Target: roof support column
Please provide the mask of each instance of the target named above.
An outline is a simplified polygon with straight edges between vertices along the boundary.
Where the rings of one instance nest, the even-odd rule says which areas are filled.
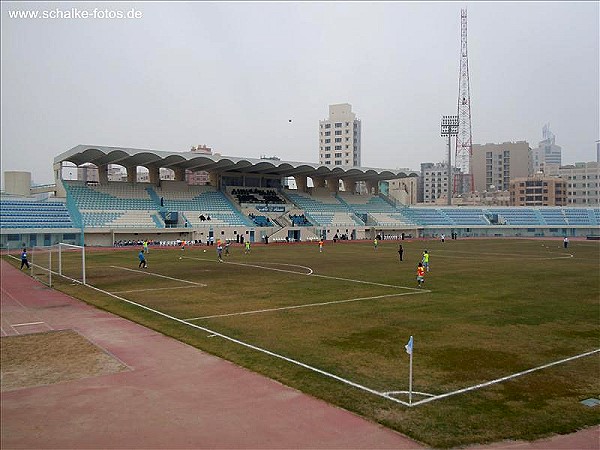
[[[54,178],[56,190],[56,197],[65,198],[66,196],[66,192],[63,185],[62,180],[62,162],[53,164],[54,174]]]
[[[344,189],[346,192],[355,193],[356,191],[356,181],[352,180],[342,179],[343,185],[344,185]]]
[[[327,178],[327,186],[330,192],[335,193],[339,192],[339,178],[331,177],[332,178]]]
[[[99,181],[100,184],[108,184],[108,164],[105,164],[97,166],[98,169]]]
[[[137,166],[128,166],[130,167],[126,167],[127,175],[127,182],[133,183],[137,181]]]
[[[175,181],[185,181],[185,169],[181,167],[176,167],[172,169],[174,172],[174,177]]]
[[[374,180],[367,180],[366,183],[368,194],[373,195],[378,195],[379,193],[379,184],[377,180],[373,181]]]
[[[313,181],[313,186],[316,188],[321,188],[325,187],[325,178],[323,177],[312,177]]]
[[[214,187],[217,188],[219,187],[219,173],[217,172],[209,172],[209,184]]]
[[[307,190],[307,178],[306,176],[302,176],[296,175],[294,178],[296,185],[298,191],[302,192],[306,192]]]
[[[149,173],[149,182],[154,185],[158,186],[160,181],[159,171],[159,167],[157,166],[149,166],[148,168],[147,166]]]

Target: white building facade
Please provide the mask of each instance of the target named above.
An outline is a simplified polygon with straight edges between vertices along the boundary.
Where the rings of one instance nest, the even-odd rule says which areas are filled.
[[[418,198],[418,202],[425,203],[436,203],[437,200],[441,198],[447,198],[448,192],[448,165],[445,161],[444,163],[421,163],[421,175],[419,181]]]
[[[350,167],[361,165],[361,121],[356,118],[356,114],[352,112],[352,108],[350,104],[345,103],[341,104],[329,105],[329,118],[319,121],[319,163],[324,165]]]
[[[596,162],[579,162],[572,165],[567,165],[559,167],[552,165],[548,165],[545,171],[546,175],[554,176],[558,176],[567,182],[567,195],[566,206],[592,207],[596,207],[600,206],[600,163]]]

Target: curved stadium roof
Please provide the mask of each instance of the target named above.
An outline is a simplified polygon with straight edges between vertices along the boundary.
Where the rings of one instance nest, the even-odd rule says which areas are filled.
[[[334,177],[342,179],[360,181],[377,181],[417,176],[417,172],[408,172],[377,168],[329,166],[314,163],[286,161],[266,159],[258,159],[213,155],[200,154],[195,152],[172,152],[129,148],[83,145],[79,145],[55,157],[54,163],[70,162],[79,166],[85,163],[91,163],[97,166],[108,164],[118,164],[126,167],[141,166],[147,166],[173,169],[178,168],[196,171],[221,172],[236,172],[242,174],[260,174],[281,176]]]

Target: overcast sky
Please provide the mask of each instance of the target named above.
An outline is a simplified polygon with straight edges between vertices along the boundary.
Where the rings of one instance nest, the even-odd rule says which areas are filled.
[[[457,111],[461,8],[468,7],[468,45],[471,88],[473,143],[527,140],[533,148],[541,141],[543,124],[548,123],[563,151],[563,164],[596,160],[596,141],[599,137],[599,2],[463,3],[390,2],[374,3],[216,2],[149,3],[2,2],[2,169],[31,171],[34,183],[51,183],[53,157],[79,144],[115,146],[171,151],[188,151],[192,145],[205,144],[224,155],[256,158],[265,155],[293,161],[318,162],[318,122],[328,116],[328,104],[349,103],[362,122],[362,165],[367,167],[419,169],[419,163],[445,160],[445,141],[439,134],[441,116]],[[92,11],[95,7],[102,11],[137,11],[141,19],[10,19],[9,11]]]

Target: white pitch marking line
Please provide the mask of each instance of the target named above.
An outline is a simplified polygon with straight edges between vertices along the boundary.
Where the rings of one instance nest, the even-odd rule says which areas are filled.
[[[193,284],[193,285],[206,287],[207,285],[202,283],[198,283],[191,281],[175,278],[155,273],[151,272],[144,271],[127,268],[118,266],[110,266],[110,267],[129,271],[137,273],[141,273],[149,275],[168,279],[185,283]]]
[[[403,390],[405,391],[392,391],[382,393],[385,395],[410,394],[410,391]],[[422,392],[414,391],[413,389],[412,393],[415,394],[429,397],[433,397],[436,395]]]
[[[199,286],[179,286],[177,287],[153,288],[141,289],[134,290],[118,291],[116,291],[112,292],[118,294],[125,293],[139,292],[148,291],[169,290],[174,289],[186,289],[195,288]]]
[[[547,257],[542,255],[522,254],[503,253],[485,252],[482,253],[478,252],[477,255],[482,255],[501,256],[534,259],[544,260],[549,259],[561,259],[572,258],[575,256],[569,253],[565,254],[557,252],[552,252],[550,253],[562,255],[561,256],[551,257]],[[439,257],[451,257],[455,256],[460,253],[469,255],[473,255],[471,252],[461,251],[439,250],[435,250],[435,255]],[[450,253],[450,255],[444,255],[441,253]]]
[[[530,369],[510,375],[486,382],[451,392],[439,395],[416,402],[411,405],[416,406],[425,403],[443,398],[462,393],[482,388],[531,373],[540,370],[553,366],[591,355],[595,353],[600,353],[600,348],[592,351],[587,352],[543,365]]]
[[[386,396],[380,392],[333,374],[301,362],[251,344],[242,341],[198,325],[187,322],[183,320],[146,306],[118,296],[89,284],[85,285],[90,288],[125,302],[136,306],[190,327],[207,332],[208,333],[253,350],[258,351],[321,374],[327,377],[332,378],[343,383],[372,394],[406,406],[410,406],[408,403],[392,397]]]
[[[306,276],[312,276],[343,281],[373,285],[393,288],[398,289],[403,289],[417,291],[422,291],[422,289],[406,287],[373,282],[351,279],[342,278],[338,277],[323,275],[312,273],[303,273],[282,269],[272,268],[259,265],[243,263],[231,262],[226,262],[226,264],[231,264],[251,267],[288,273]],[[201,258],[185,257],[191,259],[204,261],[208,261],[215,262],[209,259]]]
[[[401,293],[393,294],[387,294],[378,296],[357,298],[351,299],[317,303],[306,304],[283,307],[266,309],[224,314],[214,315],[185,319],[183,320],[189,321],[213,318],[225,317],[254,314],[268,312],[285,310],[302,308],[335,304],[354,302],[358,301],[400,296],[431,292],[428,290],[421,290],[414,292]]]
[[[417,288],[413,288],[401,286],[391,285],[366,281],[350,279],[343,278],[324,275],[316,274],[312,274],[312,276],[325,278],[343,281],[347,281],[352,282],[380,286],[393,288],[410,290],[419,292],[424,290]]]
[[[23,323],[17,324],[12,324],[13,327],[21,326],[36,325],[40,324],[44,324],[46,322],[40,321],[38,322]]]
[[[570,254],[567,255],[554,257],[526,257],[526,259],[538,260],[540,261],[544,260],[548,260],[569,259],[574,257],[574,256]],[[441,255],[436,252],[435,256],[438,258],[456,258],[456,256],[450,255]],[[512,259],[513,256],[517,256],[518,255],[496,254],[501,257],[504,256],[508,256]]]

